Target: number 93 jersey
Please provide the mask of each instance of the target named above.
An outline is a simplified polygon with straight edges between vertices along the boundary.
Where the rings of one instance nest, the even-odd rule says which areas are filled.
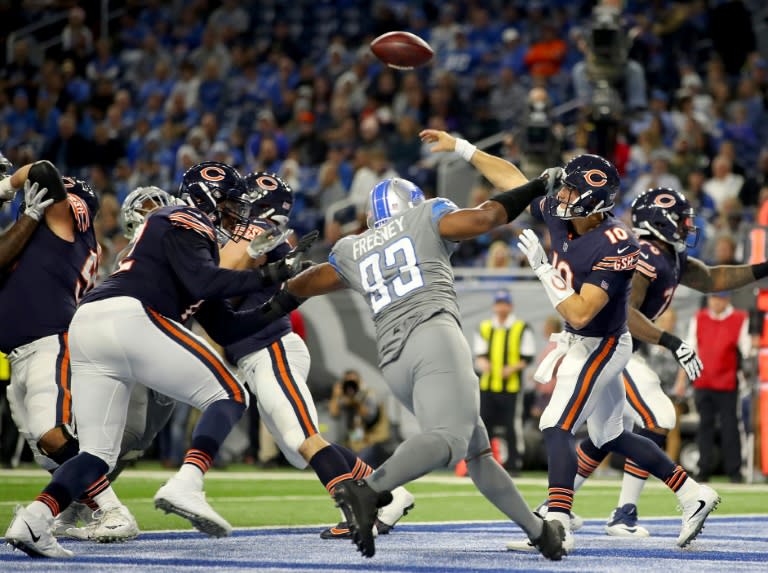
[[[608,213],[600,224],[583,235],[575,235],[569,222],[550,214],[553,210],[548,203],[557,200],[553,197],[548,196],[531,202],[531,212],[533,216],[544,221],[549,229],[551,240],[551,264],[576,292],[580,292],[583,284],[588,283],[605,290],[610,300],[588,325],[577,331],[566,323],[566,330],[586,337],[602,337],[619,335],[627,331],[628,303],[632,277],[636,267],[640,251],[638,240],[626,225]]]
[[[343,238],[335,244],[329,257],[329,261],[349,287],[363,295],[372,312],[376,329],[380,367],[397,359],[410,332],[419,324],[439,313],[446,312],[460,319],[450,258],[457,243],[441,238],[438,228],[440,218],[458,208],[450,200],[438,198],[426,201],[383,222],[380,226],[357,235]]]

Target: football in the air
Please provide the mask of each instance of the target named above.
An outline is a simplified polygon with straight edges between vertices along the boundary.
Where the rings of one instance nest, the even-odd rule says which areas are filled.
[[[395,69],[406,70],[425,64],[433,57],[434,52],[427,42],[412,33],[401,31],[392,31],[379,36],[371,42],[370,47],[375,56],[390,67]]]

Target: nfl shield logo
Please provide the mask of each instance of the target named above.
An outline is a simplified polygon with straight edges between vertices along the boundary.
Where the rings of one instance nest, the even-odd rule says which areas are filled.
[[[600,285],[604,290],[608,290],[609,286],[609,284],[604,280],[602,280]]]

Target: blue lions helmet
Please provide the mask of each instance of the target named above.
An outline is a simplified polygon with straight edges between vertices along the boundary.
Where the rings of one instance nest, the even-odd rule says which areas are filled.
[[[176,204],[177,199],[167,192],[155,186],[146,186],[137,188],[127,195],[121,207],[120,214],[120,221],[125,237],[133,240],[139,228],[144,222],[147,216],[153,211],[161,207],[172,205]]]
[[[294,201],[293,192],[290,186],[274,173],[260,172],[253,172],[246,175],[245,179],[248,191],[248,195],[254,206],[254,215],[269,220],[283,228],[287,226],[290,214]]]
[[[609,211],[615,206],[615,201],[620,185],[619,175],[615,167],[608,161],[598,155],[584,154],[574,158],[565,165],[562,186],[551,203],[551,215],[564,219],[586,217],[593,214]]]
[[[178,192],[180,197],[184,202],[201,210],[208,216],[216,229],[221,243],[231,239],[236,241],[243,238],[252,215],[251,203],[248,199],[245,181],[233,167],[221,162],[207,161],[193,166],[184,173]]]
[[[680,192],[670,188],[652,188],[643,192],[632,202],[631,209],[632,223],[637,236],[652,236],[673,246],[676,252],[684,252],[690,246],[695,246],[698,237],[697,230],[694,224],[695,211],[685,196]],[[688,244],[689,237],[693,237],[693,244]]]
[[[391,218],[425,201],[425,195],[420,188],[408,180],[398,178],[384,179],[376,184],[370,192],[370,198],[368,218],[368,228],[377,228]]]

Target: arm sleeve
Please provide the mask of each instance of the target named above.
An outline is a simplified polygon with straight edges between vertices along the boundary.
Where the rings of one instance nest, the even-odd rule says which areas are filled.
[[[210,241],[194,231],[178,229],[166,233],[163,239],[163,245],[169,261],[179,281],[195,299],[202,300],[213,298],[227,298],[246,294],[262,286],[262,277],[258,271],[236,271],[220,268],[214,259]]]
[[[544,205],[546,201],[546,197],[537,197],[531,201],[530,206],[530,213],[535,219],[543,221],[544,220],[543,211]]]

